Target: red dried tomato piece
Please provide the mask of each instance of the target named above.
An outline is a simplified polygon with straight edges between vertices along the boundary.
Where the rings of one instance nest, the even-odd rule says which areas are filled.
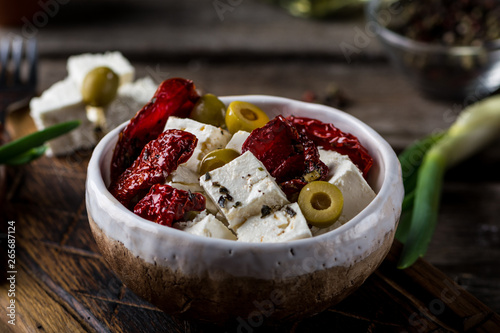
[[[305,136],[300,134],[292,124],[287,120],[283,116],[279,115],[262,127],[254,130],[242,146],[242,151],[251,151],[264,165],[270,173],[282,187],[289,198],[296,192],[298,192],[307,182],[304,177],[310,176],[312,180],[324,180],[328,173],[328,168],[319,158],[319,153],[314,143]]]
[[[298,198],[298,195],[302,188],[309,183],[304,180],[305,179],[295,178],[297,179],[293,179],[280,183],[279,185],[280,187],[287,197],[289,201],[294,202],[296,202]],[[324,180],[322,179],[317,179],[320,180]]]
[[[205,197],[199,193],[192,193],[187,191],[176,189],[168,185],[158,184],[152,186],[148,194],[135,205],[134,213],[148,220],[167,226],[171,226],[174,222],[182,220],[186,212],[193,211],[202,211],[205,209],[206,201]]]
[[[324,123],[319,120],[301,117],[288,117],[287,119],[296,127],[298,131],[313,141],[316,146],[321,147],[326,150],[332,150],[344,155],[347,155],[351,160],[361,171],[366,179],[366,177],[368,172],[373,164],[373,159],[369,154],[366,148],[362,146],[358,139],[352,134],[343,132],[332,124],[328,123]]]
[[[111,183],[109,190],[122,204],[129,208],[133,207],[134,201],[147,193],[152,185],[160,183],[164,183],[168,175],[172,172],[176,170],[179,165],[187,161],[193,153],[198,140],[194,135],[188,132],[174,129],[170,129],[165,131],[156,139],[149,142],[143,149],[141,153],[134,163],[121,174],[116,181]]]
[[[278,116],[270,121],[264,126],[253,131],[242,146],[242,152],[251,151],[265,166],[278,183],[288,179],[294,178],[302,175],[304,159],[303,152],[303,147],[300,140],[299,135],[295,128],[282,116]]]
[[[113,154],[111,165],[111,179],[116,180],[124,170],[130,166],[140,153],[144,146],[151,140],[156,138],[163,132],[165,124],[169,116],[188,117],[191,110],[199,96],[192,81],[181,78],[173,78],[164,81],[160,84],[152,99],[139,111],[136,114],[121,132]]]

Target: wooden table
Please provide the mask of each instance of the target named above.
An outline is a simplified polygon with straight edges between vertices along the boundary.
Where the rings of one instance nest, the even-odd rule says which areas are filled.
[[[342,42],[353,44],[367,28],[362,16],[328,21],[314,21],[291,17],[280,9],[258,1],[221,1],[233,7],[222,14],[216,10],[212,1],[120,1],[74,0],[58,2],[53,12],[42,11],[47,17],[45,24],[39,20],[18,29],[1,28],[0,35],[14,33],[38,37],[40,49],[40,92],[66,76],[65,60],[71,54],[120,50],[136,67],[137,77],[149,75],[158,82],[166,77],[179,76],[193,79],[198,87],[218,95],[251,94],[258,93],[302,99],[307,92],[314,92],[323,102],[329,86],[338,85],[350,100],[342,108],[374,128],[399,152],[408,144],[436,129],[448,127],[462,107],[463,103],[430,100],[420,95],[405,78],[388,64],[376,39],[369,37],[358,51],[347,59],[339,46]],[[7,315],[0,315],[0,332],[78,332],[82,331],[113,332],[188,332],[213,331],[213,327],[171,318],[137,297],[109,270],[99,254],[88,227],[84,198],[84,187],[89,151],[80,151],[68,157],[43,158],[29,165],[8,170],[10,177],[7,198],[1,204],[2,228],[6,221],[16,221],[16,326],[9,325]],[[475,330],[489,332],[500,332],[500,249],[500,177],[498,171],[500,160],[500,146],[498,141],[480,154],[449,171],[446,177],[438,226],[426,257],[408,270],[401,271],[393,268],[400,246],[396,243],[387,259],[357,292],[340,304],[317,316],[275,331],[357,331],[410,332]],[[15,137],[33,129],[29,119],[22,111],[11,118],[11,134]],[[7,270],[3,269],[0,303],[4,310],[8,305],[10,284],[6,283]],[[214,330],[236,332],[238,327]]]

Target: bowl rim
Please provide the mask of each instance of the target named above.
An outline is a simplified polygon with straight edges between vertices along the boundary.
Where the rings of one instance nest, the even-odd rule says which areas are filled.
[[[101,166],[104,157],[114,146],[119,132],[129,121],[123,123],[103,137],[94,150],[88,165],[86,188],[88,193],[89,182],[93,183],[93,191],[100,191],[109,202],[108,208],[119,215],[113,214],[110,210],[109,215],[118,216],[125,213],[128,217],[126,221],[120,221],[128,224],[132,223],[129,227],[144,229],[155,234],[179,237],[189,242],[194,242],[198,245],[204,245],[226,250],[229,244],[232,250],[256,250],[260,251],[273,250],[294,247],[307,247],[339,235],[355,228],[368,216],[377,211],[390,196],[395,183],[402,183],[401,176],[401,167],[393,149],[378,133],[369,126],[353,116],[337,109],[328,106],[300,101],[288,98],[265,95],[236,95],[219,97],[225,104],[233,100],[243,100],[259,104],[276,103],[285,105],[292,105],[307,109],[313,108],[330,113],[335,113],[338,118],[353,124],[357,128],[365,132],[367,136],[374,140],[377,144],[380,163],[384,165],[383,171],[383,181],[373,201],[356,216],[344,224],[333,230],[314,237],[278,243],[252,243],[198,236],[170,227],[166,227],[145,219],[128,210],[109,193],[101,172]]]
[[[456,56],[470,56],[488,52],[500,51],[500,38],[492,41],[487,41],[481,46],[447,46],[435,43],[428,43],[414,40],[393,31],[380,23],[377,18],[377,12],[380,1],[369,1],[366,7],[367,18],[370,23],[375,25],[376,32],[379,37],[384,39],[392,44],[405,48],[421,52],[432,53]]]

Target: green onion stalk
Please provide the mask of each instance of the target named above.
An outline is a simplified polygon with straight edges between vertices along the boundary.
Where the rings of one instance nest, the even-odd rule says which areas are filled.
[[[80,122],[81,121],[75,120],[57,124],[10,142],[4,145],[0,146],[0,164],[15,165],[25,164],[43,155],[47,148],[44,144],[48,141],[69,132],[79,126]]]
[[[426,253],[437,223],[441,192],[444,175],[447,169],[456,165],[481,150],[495,139],[500,136],[500,96],[493,96],[472,105],[463,110],[456,120],[446,132],[433,134],[414,144],[409,147],[398,156],[402,167],[405,192],[401,218],[395,237],[405,244],[397,267],[403,269],[410,266],[420,257]]]

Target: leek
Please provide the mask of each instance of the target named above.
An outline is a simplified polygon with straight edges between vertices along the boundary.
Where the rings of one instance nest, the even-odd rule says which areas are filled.
[[[406,194],[412,193],[415,188],[418,170],[427,151],[438,141],[444,136],[445,132],[437,132],[439,133],[432,134],[406,148],[398,157],[401,164],[403,183],[404,181],[404,189]]]
[[[412,183],[415,171],[405,179],[406,183],[405,190],[412,189],[407,195],[407,200],[403,211],[402,222],[398,228],[397,238],[405,244],[398,264],[401,269],[411,266],[417,259],[425,254],[431,239],[437,223],[441,191],[445,171],[481,150],[500,135],[500,96],[493,96],[472,105],[463,110],[457,119],[442,137],[438,137],[428,146],[428,150],[424,153],[416,175],[416,181]],[[405,156],[401,156],[400,160],[406,161]]]
[[[402,177],[404,185],[405,195],[402,205],[402,211],[398,227],[395,236],[400,242],[405,243],[408,235],[412,219],[411,217],[413,209],[418,171],[427,152],[430,148],[444,136],[445,132],[439,132],[430,135],[418,141],[406,148],[403,152],[399,154],[398,158],[400,162],[402,171]]]

